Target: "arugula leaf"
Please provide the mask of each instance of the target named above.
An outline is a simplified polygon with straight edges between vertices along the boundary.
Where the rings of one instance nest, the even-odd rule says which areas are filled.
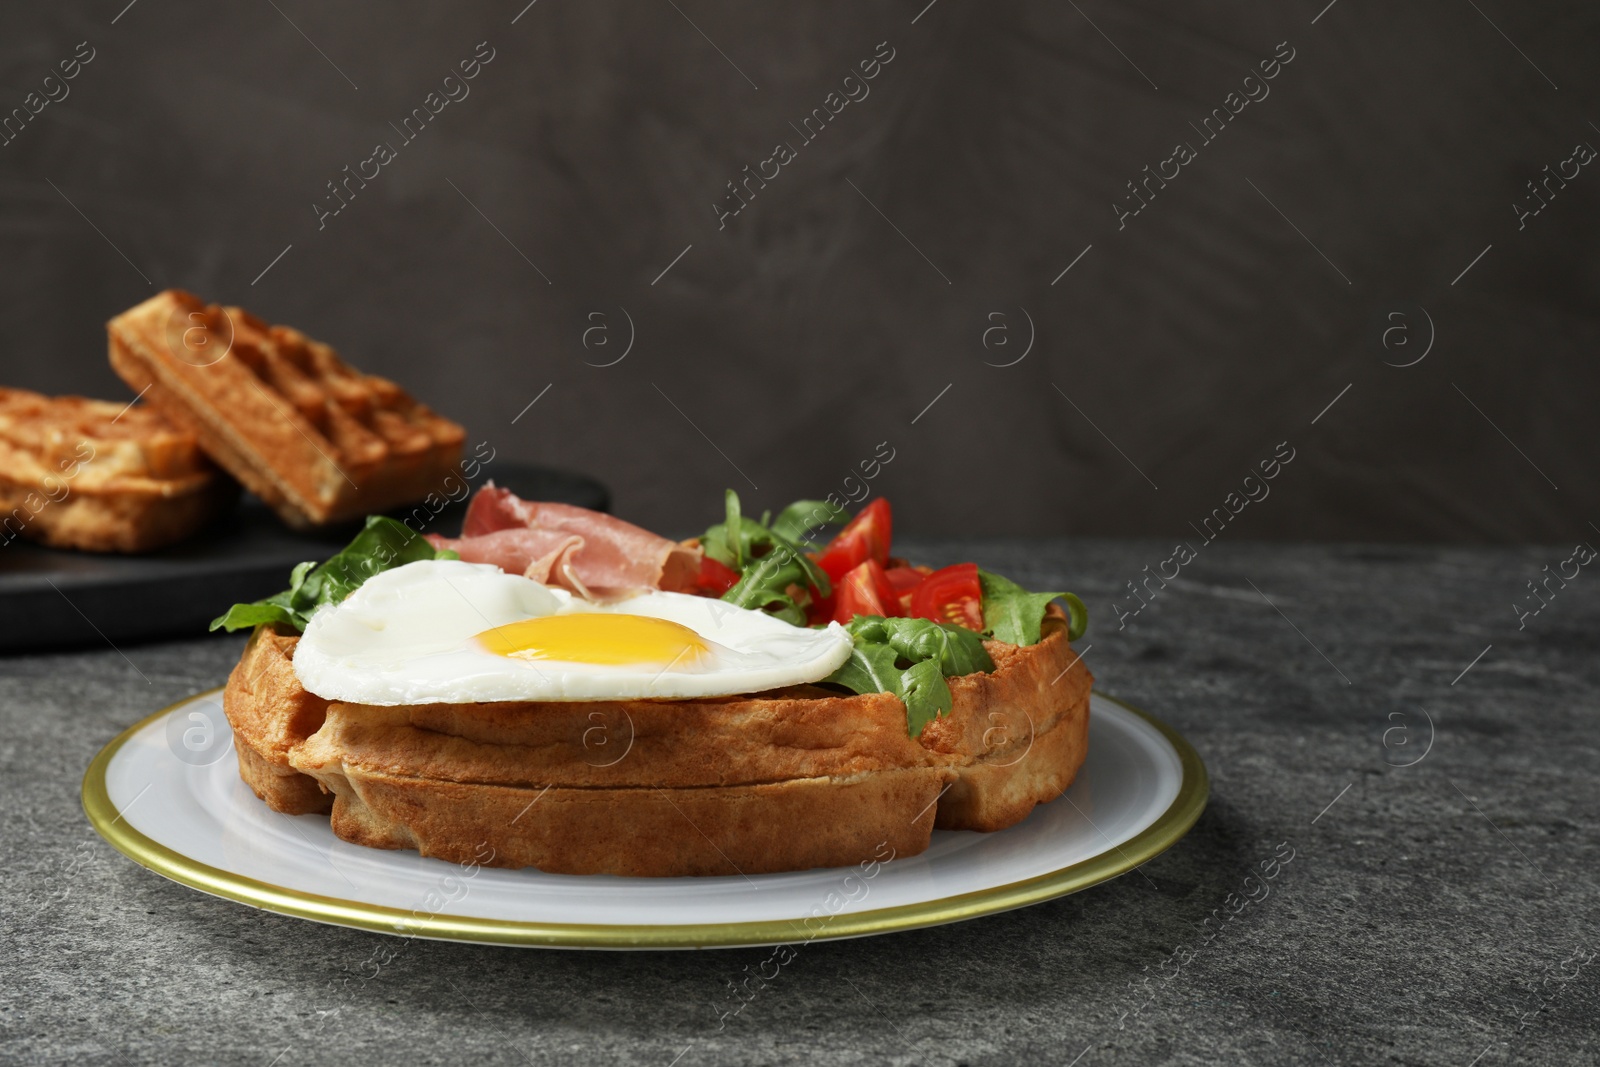
[[[1066,592],[1031,593],[1010,580],[979,568],[979,574],[982,591],[982,610],[987,632],[997,640],[1017,645],[1031,645],[1040,641],[1043,617],[1050,602],[1059,597],[1065,601],[1069,618],[1068,640],[1076,640],[1086,632],[1088,621],[1087,608],[1076,595]]]
[[[849,518],[849,512],[841,506],[824,500],[797,500],[782,510],[770,525],[770,529],[775,535],[795,542],[803,547],[816,549],[820,546],[804,538],[808,532],[819,527],[843,522]]]
[[[944,677],[979,672],[992,672],[995,668],[977,633],[923,619],[856,616],[846,628],[853,638],[852,657],[827,680],[860,694],[886,692],[898,697],[906,706],[908,732],[918,737],[926,725],[952,709],[952,696]]]
[[[926,725],[952,708],[953,700],[948,686],[934,661],[926,660],[904,668],[897,666],[898,655],[890,645],[869,643],[857,640],[850,659],[827,680],[861,694],[884,692],[899,698],[906,707],[907,727],[911,736],[918,737]]]
[[[935,661],[945,676],[994,671],[993,661],[983,646],[981,636],[962,627],[939,623],[923,618],[858,616],[846,627],[854,636],[871,642],[889,644],[901,658],[912,662]]]
[[[424,538],[402,522],[383,516],[369,516],[362,531],[343,549],[319,565],[312,561],[300,563],[292,571],[289,589],[250,604],[235,604],[210,624],[210,630],[225,629],[230,632],[263,624],[283,623],[303,632],[312,612],[321,605],[340,602],[366,580],[382,571],[420,560],[460,558],[453,550],[437,550]]]
[[[721,599],[738,607],[764,611],[793,625],[802,627],[806,625],[806,613],[789,592],[791,587],[806,584],[805,572],[795,560],[776,552],[753,562],[735,585]]]
[[[833,592],[830,579],[800,546],[775,532],[770,532],[770,539],[774,546],[773,555],[785,555],[800,566],[810,586],[815,587],[822,596],[829,596]]]
[[[743,569],[748,539],[741,513],[739,497],[735,491],[728,489],[725,493],[725,517],[722,542],[726,551],[732,558],[729,565],[737,569]]]
[[[253,603],[236,603],[222,616],[212,622],[210,626],[211,631],[223,626],[230,632],[242,628],[251,628],[265,624],[287,624],[303,631],[304,623],[288,605],[271,602],[276,598],[269,598]]]
[[[832,587],[827,575],[806,554],[806,542],[797,542],[790,533],[804,521],[815,525],[814,516],[825,513],[832,516],[838,509],[822,501],[798,501],[786,507],[772,527],[744,516],[738,494],[730,489],[725,492],[725,522],[709,527],[700,540],[705,555],[742,573],[741,582],[722,597],[738,606],[767,611],[796,625],[805,626],[804,606],[788,589],[815,588],[821,596],[831,595]]]
[[[919,737],[925,726],[940,716],[949,712],[954,704],[948,684],[932,660],[916,663],[903,672],[900,682],[900,696],[907,709],[907,723],[910,736]]]
[[[759,549],[769,548],[771,544],[771,532],[759,522],[742,516],[738,494],[730,489],[725,492],[725,522],[709,527],[701,539],[702,548],[708,556],[736,570],[743,570],[755,556],[762,554]]]
[[[899,655],[886,643],[874,643],[855,638],[851,657],[827,680],[850,689],[857,694],[884,692],[899,695],[900,682],[905,670],[895,665]]]

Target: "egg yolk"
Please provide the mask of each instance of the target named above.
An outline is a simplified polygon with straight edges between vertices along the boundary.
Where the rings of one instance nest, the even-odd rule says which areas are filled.
[[[476,635],[477,642],[490,653],[530,661],[557,661],[604,665],[648,665],[663,668],[691,663],[709,651],[709,646],[695,630],[678,623],[646,616],[604,613],[584,613],[536,617],[496,627]]]

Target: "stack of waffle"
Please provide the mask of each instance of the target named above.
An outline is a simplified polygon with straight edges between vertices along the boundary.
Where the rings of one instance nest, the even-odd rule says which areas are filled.
[[[109,552],[142,552],[182,540],[227,508],[242,483],[297,529],[320,526],[422,500],[453,475],[464,436],[463,428],[417,402],[392,381],[354,370],[331,348],[287,326],[271,326],[238,308],[205,304],[191,294],[169,289],[108,322],[111,366],[139,395],[129,404],[0,388],[0,545],[22,536],[56,547]]]
[[[1066,617],[1052,607],[1038,644],[1022,647],[986,641],[997,670],[949,678],[953,707],[912,739],[901,700],[889,694],[844,695],[810,684],[743,696],[702,699],[483,703],[382,706],[325,700],[305,690],[293,668],[299,636],[286,629],[259,627],[230,677],[223,698],[243,781],[274,810],[291,814],[328,813],[336,836],[370,848],[407,849],[451,861],[563,873],[638,876],[722,876],[850,865],[873,856],[912,856],[927,849],[933,828],[993,832],[1015,824],[1070,786],[1087,753],[1091,675],[1069,643]]]
[[[145,551],[177,541],[200,527],[226,507],[238,490],[205,456],[193,435],[175,428],[152,409],[73,396],[49,397],[24,390],[0,388],[0,540],[8,542],[19,536],[56,547],[125,552]]]

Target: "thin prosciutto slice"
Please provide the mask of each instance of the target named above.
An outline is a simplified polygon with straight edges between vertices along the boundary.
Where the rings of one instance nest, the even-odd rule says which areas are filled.
[[[454,550],[467,562],[487,563],[593,599],[611,598],[646,589],[685,592],[694,590],[700,562],[700,552],[614,517],[572,505],[524,500],[490,482],[478,491],[468,505],[461,538],[452,539],[430,534],[427,539],[437,548]]]

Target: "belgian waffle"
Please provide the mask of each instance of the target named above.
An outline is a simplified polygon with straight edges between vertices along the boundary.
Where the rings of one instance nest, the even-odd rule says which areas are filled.
[[[442,483],[459,459],[464,430],[416,401],[393,381],[354,370],[330,347],[286,326],[267,324],[239,308],[207,305],[189,293],[169,289],[108,322],[111,364],[120,376],[174,423],[194,433],[203,449],[291,525],[303,528],[359,516],[423,498]]]
[[[1086,757],[1091,675],[1068,642],[1066,618],[1052,607],[1039,644],[1021,647],[986,641],[996,671],[949,678],[953,709],[910,738],[903,703],[889,694],[842,695],[814,686],[714,699],[376,706],[323,700],[302,688],[291,665],[298,634],[270,627],[258,628],[227,683],[222,706],[232,726],[241,777],[274,811],[329,814],[334,834],[356,844],[556,873],[646,876],[729,875],[855,864],[881,843],[903,857],[926,850],[933,828],[996,831],[1014,824],[1067,789]]]
[[[238,488],[205,458],[193,434],[175,428],[151,408],[72,396],[50,397],[20,389],[0,388],[0,542],[8,543],[18,535],[56,547],[137,553],[185,538],[226,506]]]

